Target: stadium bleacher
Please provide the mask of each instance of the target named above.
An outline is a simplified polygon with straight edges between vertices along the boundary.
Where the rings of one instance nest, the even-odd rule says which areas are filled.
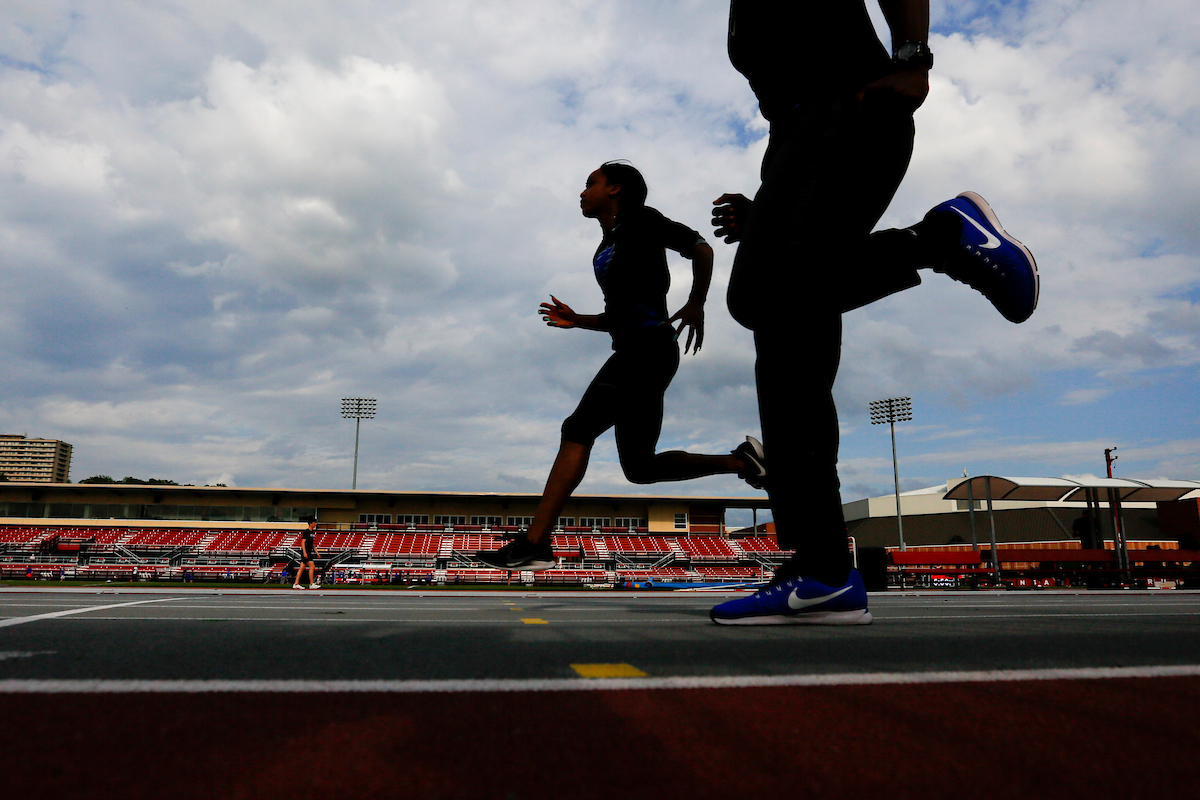
[[[552,549],[556,557],[565,558],[573,558],[582,556],[585,550],[584,537],[577,534],[554,534],[552,537]]]
[[[778,545],[774,538],[756,536],[736,539],[736,543],[747,553],[751,553],[774,557],[784,557],[788,554],[779,549]]]
[[[566,585],[599,584],[607,583],[609,579],[608,572],[602,569],[551,569],[538,572],[533,574],[535,583],[542,584],[562,584]]]
[[[509,583],[521,583],[520,573],[511,573],[501,570],[481,568],[452,568],[445,570],[445,580],[446,584]]]
[[[607,535],[602,537],[610,552],[638,556],[665,556],[675,551],[667,537],[650,535],[642,536],[620,535]]]
[[[153,550],[172,549],[180,547],[197,547],[207,535],[207,531],[180,529],[143,529],[132,533],[125,546],[132,550]]]
[[[158,525],[0,525],[0,575],[6,578],[49,577],[90,580],[131,580],[136,572],[140,580],[279,580],[292,563],[299,538],[297,527],[280,525],[210,526],[201,522],[194,527]],[[551,546],[560,563],[555,569],[511,577],[511,583],[606,585],[621,576],[677,581],[740,579],[761,574],[764,559],[781,555],[770,539],[742,539],[738,548],[719,536],[672,536],[612,528],[565,528],[554,532]],[[437,579],[449,583],[509,583],[509,574],[486,568],[473,558],[476,552],[498,549],[517,528],[501,527],[357,523],[318,529],[316,543],[324,559],[337,557],[337,573],[355,581],[383,582]],[[703,562],[704,572],[688,566],[689,562]],[[747,554],[754,554],[755,563],[746,563]]]
[[[372,558],[391,556],[435,557],[440,549],[442,536],[438,534],[422,533],[386,533],[377,538],[370,551]]]
[[[205,554],[221,554],[245,556],[269,554],[273,550],[285,545],[298,546],[299,535],[293,531],[266,530],[238,531],[220,532],[213,541],[203,548]]]
[[[701,565],[694,567],[705,581],[746,581],[761,580],[760,570],[750,567]]]
[[[471,553],[483,550],[496,550],[503,546],[505,542],[500,536],[492,533],[454,533],[453,538],[453,551],[460,553]]]
[[[317,550],[321,553],[338,551],[357,550],[364,540],[364,534],[355,532],[318,532],[314,539]]]
[[[635,580],[639,581],[652,580],[679,582],[689,582],[697,580],[697,575],[681,567],[671,566],[651,569],[637,569],[619,568],[615,571],[619,580]]]
[[[508,583],[534,585],[622,585],[626,582],[751,582],[763,579],[788,557],[770,536],[727,539],[713,534],[653,534],[613,528],[564,528],[553,532],[552,549],[559,562],[555,569],[511,575],[482,566],[474,553],[499,548],[517,528],[431,524],[357,524],[319,528],[316,542],[326,569],[334,561],[336,574],[350,581],[372,583]],[[295,563],[299,524],[142,523],[74,524],[47,520],[48,524],[0,524],[0,579],[113,581],[140,580],[279,580]],[[1175,585],[1195,585],[1200,554],[1168,541],[1130,541],[1128,551],[1131,568],[1121,569],[1113,549],[1081,550],[1078,544],[1050,542],[1009,543],[998,552],[1006,586],[1013,578],[1076,582],[1130,582],[1130,574],[1178,581]],[[972,550],[969,545],[910,547],[907,552],[889,552],[891,582],[903,581],[994,580],[989,550]]]
[[[732,549],[727,541],[719,537],[709,535],[699,536],[680,537],[677,542],[689,555],[692,561],[729,562],[735,562],[739,560],[737,555]]]

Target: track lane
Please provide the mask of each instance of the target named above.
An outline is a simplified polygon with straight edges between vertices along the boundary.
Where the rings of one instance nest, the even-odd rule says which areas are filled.
[[[877,624],[844,629],[794,627],[730,628],[711,625],[706,611],[720,596],[695,594],[636,596],[552,593],[464,595],[137,592],[137,596],[0,593],[0,617],[27,620],[0,630],[0,699],[11,724],[2,735],[11,786],[24,798],[256,798],[283,791],[296,798],[589,798],[872,797],[1079,798],[1189,796],[1200,781],[1190,709],[1200,702],[1200,600],[1197,594],[915,595],[871,597]],[[585,680],[571,668],[580,664],[628,664],[647,678]],[[315,754],[304,776],[295,771],[299,752]],[[161,597],[172,602],[101,608]],[[532,743],[541,749],[538,758],[521,757]]]

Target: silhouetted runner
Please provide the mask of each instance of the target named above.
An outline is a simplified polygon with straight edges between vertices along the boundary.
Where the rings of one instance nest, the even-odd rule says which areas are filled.
[[[563,422],[561,444],[531,526],[497,551],[481,551],[476,556],[487,565],[506,570],[540,570],[555,566],[550,537],[566,502],[585,475],[592,446],[600,434],[614,427],[620,463],[628,480],[640,484],[683,480],[717,474],[738,474],[754,484],[762,478],[761,447],[751,437],[729,455],[705,455],[677,451],[655,452],[662,424],[664,394],[680,363],[678,339],[684,328],[689,329],[684,351],[698,352],[704,340],[704,305],[711,278],[713,250],[698,233],[645,205],[647,190],[643,176],[628,163],[607,162],[589,175],[579,203],[584,216],[598,220],[604,236],[593,257],[593,268],[604,295],[605,311],[598,315],[581,315],[554,297],[538,309],[549,326],[609,332],[614,352],[589,385],[575,411]],[[665,252],[668,248],[693,261],[693,285],[686,305],[669,317],[665,299],[670,281]]]
[[[838,424],[832,390],[841,354],[841,314],[920,283],[917,268],[930,267],[979,290],[1009,321],[1022,322],[1034,312],[1038,297],[1038,277],[1032,253],[1005,232],[984,198],[969,191],[936,207],[912,228],[871,232],[887,208],[908,167],[914,139],[913,113],[925,101],[933,56],[928,46],[928,0],[879,0],[891,32],[894,50],[890,58],[876,35],[862,0],[815,0],[806,3],[731,0],[727,49],[733,66],[747,78],[771,127],[755,200],[728,193],[714,201],[713,224],[727,243],[739,242],[727,292],[732,317],[754,332],[758,398],[770,500],[780,549],[796,551],[759,593],[715,606],[711,619],[722,624],[865,624],[871,621],[861,577],[851,566],[837,474]]]

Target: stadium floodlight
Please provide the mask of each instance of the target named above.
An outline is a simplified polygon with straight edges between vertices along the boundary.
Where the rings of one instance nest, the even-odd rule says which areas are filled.
[[[901,397],[869,402],[872,424],[889,424],[891,434],[896,510],[900,551],[906,549],[903,533],[903,529],[899,488],[898,481],[898,468],[895,433],[894,428],[896,422],[908,421],[912,420],[911,397]]]
[[[362,419],[372,419],[376,412],[376,398],[342,398],[341,403],[341,417],[346,418],[353,418],[356,422],[353,468],[352,489],[356,489],[357,479],[357,467],[359,447],[359,432]]]

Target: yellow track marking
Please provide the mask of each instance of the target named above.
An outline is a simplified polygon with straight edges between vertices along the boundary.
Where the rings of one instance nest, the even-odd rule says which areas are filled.
[[[602,664],[570,664],[571,668],[583,678],[624,678],[649,677],[647,673],[629,664],[624,663]]]

